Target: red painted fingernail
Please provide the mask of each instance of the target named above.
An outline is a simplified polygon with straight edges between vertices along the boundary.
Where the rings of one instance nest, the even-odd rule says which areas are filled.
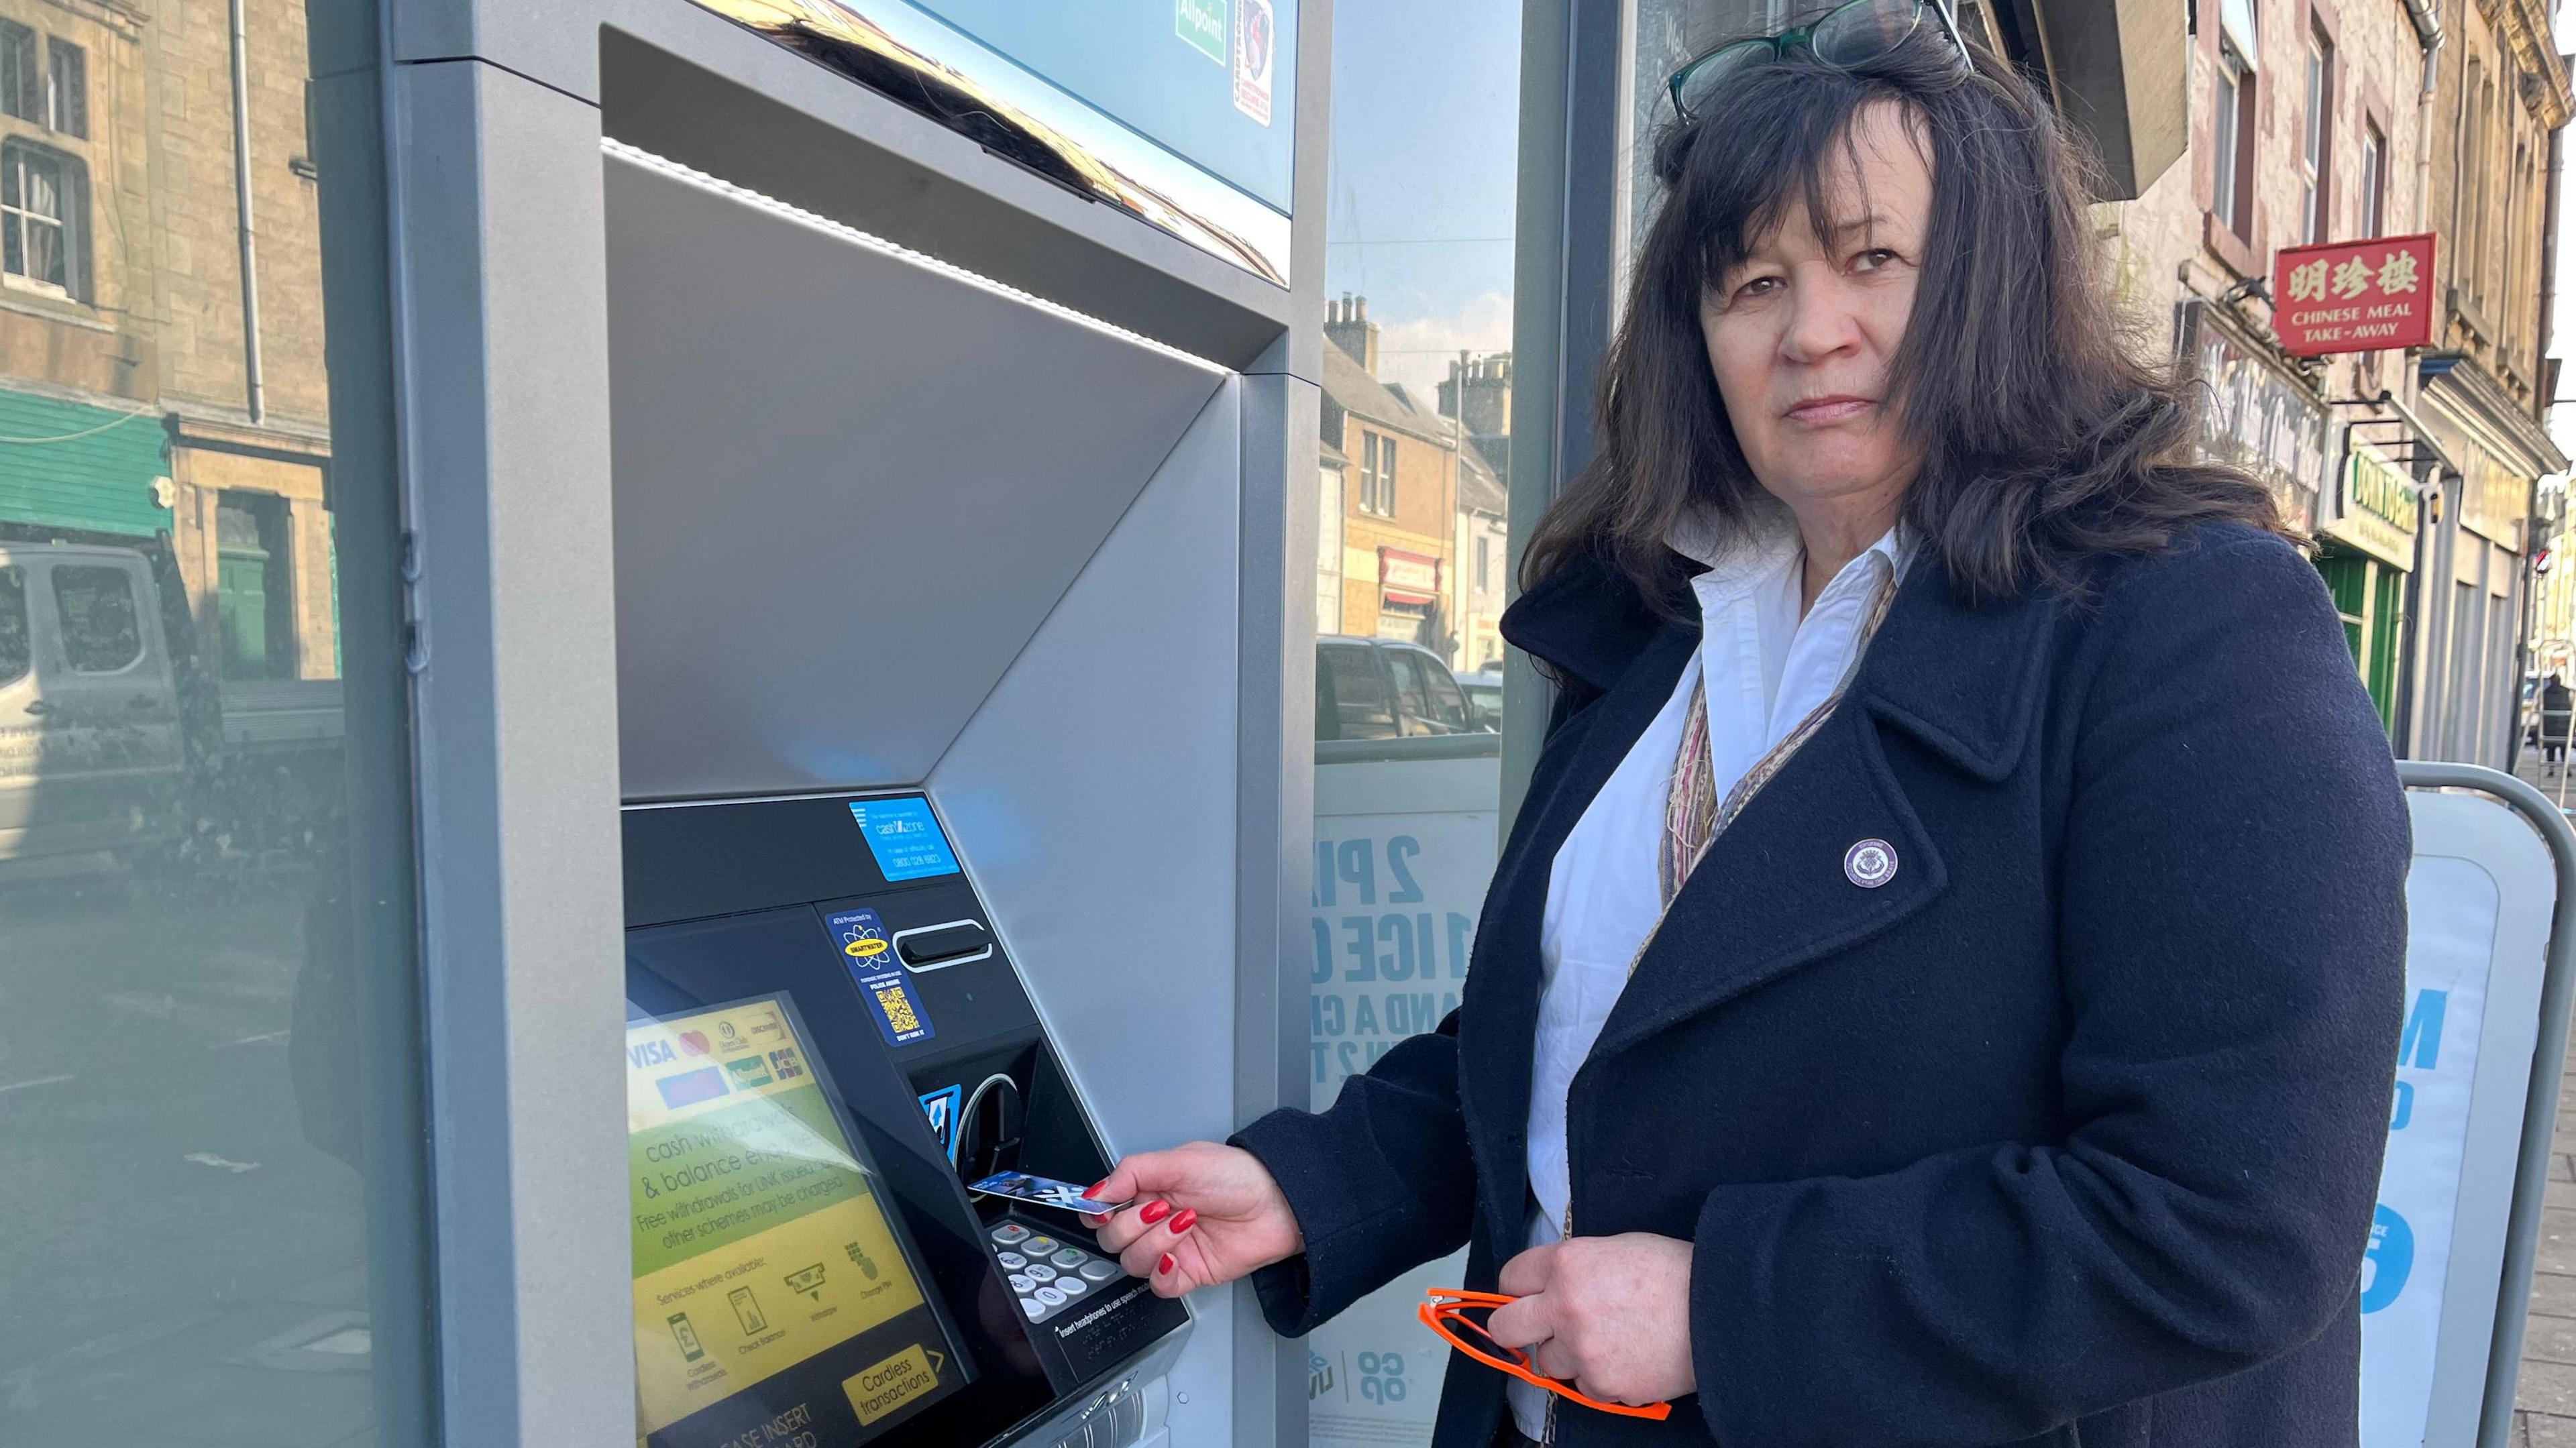
[[[1099,1201],[1099,1195],[1105,1187],[1107,1179],[1103,1179],[1101,1182],[1096,1183],[1084,1193],[1086,1198]]]
[[[1197,1215],[1194,1209],[1185,1209],[1171,1220],[1168,1230],[1176,1235],[1186,1232],[1196,1223]]]
[[[1167,1200],[1156,1199],[1140,1210],[1138,1220],[1147,1225],[1155,1224],[1171,1213],[1171,1207]]]
[[[1176,1267],[1175,1257],[1167,1253],[1161,1256],[1157,1269],[1157,1275],[1171,1275]]]

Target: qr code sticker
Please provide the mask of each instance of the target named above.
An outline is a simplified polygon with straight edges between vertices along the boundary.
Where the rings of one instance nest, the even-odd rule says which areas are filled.
[[[900,985],[879,988],[875,993],[891,1027],[898,1035],[919,1029],[919,1021],[906,992]]]

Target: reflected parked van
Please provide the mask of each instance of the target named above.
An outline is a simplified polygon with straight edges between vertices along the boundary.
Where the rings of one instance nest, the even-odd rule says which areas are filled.
[[[183,589],[167,549],[0,541],[0,864],[101,854],[128,863],[146,849],[182,845],[237,857],[300,844],[324,826],[342,784],[342,685],[334,678],[257,677],[221,680],[197,649]]]
[[[1355,636],[1326,636],[1318,639],[1316,703],[1317,741],[1378,740],[1473,733],[1483,728],[1451,669],[1434,653],[1417,645]]]
[[[131,848],[175,835],[181,781],[186,766],[184,732],[175,675],[148,560],[134,550],[73,545],[0,543],[0,860]]]

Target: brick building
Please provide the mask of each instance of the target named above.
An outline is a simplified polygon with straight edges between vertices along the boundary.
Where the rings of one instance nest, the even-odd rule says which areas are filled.
[[[1500,656],[1498,624],[1505,593],[1504,492],[1500,476],[1475,448],[1460,422],[1377,380],[1378,325],[1367,318],[1365,297],[1327,302],[1321,429],[1324,495],[1317,623],[1323,631],[1421,643],[1458,668],[1471,671]]]
[[[226,6],[202,0],[0,0],[0,232],[8,243],[0,275],[0,536],[144,545],[167,540],[199,626],[200,652],[234,678],[331,678],[339,672],[326,483],[329,458],[316,178],[305,128],[306,24],[302,0],[240,0],[240,44]]]

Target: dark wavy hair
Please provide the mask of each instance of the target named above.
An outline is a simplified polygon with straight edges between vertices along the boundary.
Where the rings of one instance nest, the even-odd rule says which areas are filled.
[[[1930,21],[1887,58],[1854,72],[1833,68],[1800,51],[1743,67],[1696,120],[1668,125],[1654,153],[1664,204],[1644,238],[1599,395],[1600,453],[1538,523],[1523,562],[1525,586],[1588,556],[1605,560],[1668,610],[1687,567],[1665,541],[1693,504],[1712,510],[1723,531],[1742,532],[1763,495],[1733,434],[1704,348],[1701,299],[1800,198],[1822,238],[1833,224],[1826,187],[1834,151],[1856,159],[1855,115],[1880,100],[1903,106],[1932,165],[1932,211],[1912,315],[1895,359],[1888,399],[1925,462],[1902,499],[1903,521],[1942,556],[1954,585],[1972,599],[2014,596],[2036,586],[2081,600],[2094,562],[2106,554],[2154,552],[2196,520],[2234,519],[2286,533],[2271,492],[2241,471],[2196,461],[2190,396],[2137,340],[2114,302],[2087,209],[2099,167],[2028,81],[1980,49],[1965,69]]]

